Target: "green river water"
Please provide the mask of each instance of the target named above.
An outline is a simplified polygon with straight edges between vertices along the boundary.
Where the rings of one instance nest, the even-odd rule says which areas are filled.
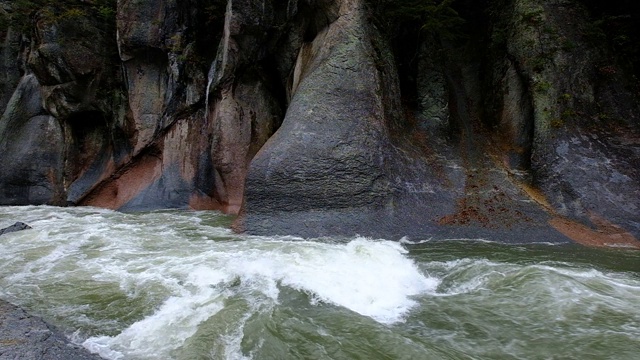
[[[576,246],[540,244],[507,246],[481,240],[421,241],[418,245],[357,237],[306,240],[289,237],[256,237],[233,234],[229,229],[232,219],[219,213],[170,211],[127,214],[92,208],[0,207],[0,229],[22,220],[34,229],[0,236],[0,297],[39,315],[65,331],[73,341],[109,359],[640,359],[640,252],[621,249],[592,249]]]

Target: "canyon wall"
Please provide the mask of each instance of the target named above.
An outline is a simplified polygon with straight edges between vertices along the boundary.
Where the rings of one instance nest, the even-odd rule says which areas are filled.
[[[351,235],[391,238],[484,238],[507,242],[550,241],[638,247],[640,234],[640,101],[640,47],[639,14],[630,2],[618,0],[605,5],[591,0],[456,0],[316,0],[203,0],[119,0],[73,1],[0,1],[0,170],[0,205],[96,206],[127,211],[169,208],[219,210],[238,215],[235,228],[249,233],[310,236]]]

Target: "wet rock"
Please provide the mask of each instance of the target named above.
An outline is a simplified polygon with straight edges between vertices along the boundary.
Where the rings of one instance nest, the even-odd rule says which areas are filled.
[[[46,323],[40,318],[29,314],[23,310],[0,299],[0,359],[48,360],[96,360],[102,357],[92,354],[87,350],[70,342],[61,331]]]
[[[8,233],[15,232],[32,228],[28,225],[24,223],[20,222],[16,222],[16,223],[6,228],[0,229],[0,235],[6,234]]]

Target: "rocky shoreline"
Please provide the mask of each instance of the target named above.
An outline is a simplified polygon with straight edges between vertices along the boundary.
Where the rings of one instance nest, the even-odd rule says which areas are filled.
[[[101,358],[78,345],[71,343],[61,330],[47,323],[40,317],[30,314],[18,307],[0,299],[0,359],[45,360],[96,360]]]

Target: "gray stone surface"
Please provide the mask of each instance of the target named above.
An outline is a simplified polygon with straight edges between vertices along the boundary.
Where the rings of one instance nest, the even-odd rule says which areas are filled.
[[[0,299],[0,360],[96,360],[102,358],[77,345],[71,343],[59,330],[44,322],[41,318],[29,314],[23,310]]]
[[[633,59],[611,40],[639,41],[631,32],[606,39],[607,32],[633,28],[636,12],[618,18],[585,10],[591,2],[575,0],[505,0],[445,2],[443,10],[406,6],[406,2],[353,0],[287,1],[118,0],[111,19],[102,18],[93,2],[69,2],[37,11],[22,35],[3,26],[0,53],[0,105],[7,106],[0,122],[0,204],[92,205],[130,211],[166,208],[214,209],[241,214],[236,228],[255,234],[338,235],[362,234],[379,238],[486,237],[511,242],[537,238],[560,243],[573,236],[588,238],[604,233],[631,241],[640,236],[640,100]],[[0,1],[2,19],[11,15],[6,1]]]
[[[16,222],[16,223],[6,228],[0,229],[0,235],[6,234],[8,233],[15,232],[32,228],[28,225],[24,223],[20,222]]]
[[[364,3],[345,1],[342,9],[343,15],[318,35],[312,43],[305,44],[300,53],[294,75],[293,96],[283,124],[252,162],[247,183],[246,209],[250,213],[323,209],[327,210],[354,207],[378,207],[384,204],[389,195],[388,180],[385,170],[385,147],[389,147],[386,112],[388,106],[393,108],[397,93],[385,98],[377,91],[394,86],[385,82],[381,73],[377,70],[375,61],[385,62],[382,58],[376,56],[372,43],[363,40],[369,38],[371,29],[366,23]]]
[[[31,75],[24,76],[10,101],[4,114],[0,119],[0,166],[3,170],[0,174],[0,204],[7,205],[50,204],[64,204],[62,192],[62,175],[64,167],[64,146],[62,130],[57,120],[53,117],[47,114],[41,106],[41,100],[39,84],[35,76]]]
[[[0,37],[0,113],[3,113],[21,77],[21,70],[20,54],[21,50],[20,45],[21,34],[10,26],[7,28],[3,38]],[[8,1],[0,1],[0,22],[8,23],[9,16],[6,12],[4,8],[9,6]],[[2,31],[0,28],[0,35],[2,35]]]
[[[603,217],[640,239],[640,116],[639,95],[631,81],[620,74],[625,71],[614,62],[615,55],[599,42],[585,37],[594,28],[587,11],[579,1],[545,1],[515,0],[512,7],[503,9],[496,21],[504,29],[510,29],[506,44],[506,56],[495,67],[495,74],[500,77],[493,88],[499,97],[498,126],[500,139],[505,145],[505,162],[531,171],[532,182],[547,197],[552,212],[594,226],[593,219]]]

